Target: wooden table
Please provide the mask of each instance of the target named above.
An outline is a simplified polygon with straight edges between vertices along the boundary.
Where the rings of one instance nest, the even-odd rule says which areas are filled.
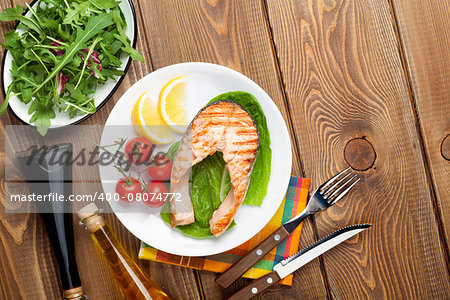
[[[328,210],[305,221],[300,244],[304,246],[335,229],[354,223],[370,223],[374,226],[364,234],[354,238],[296,272],[293,287],[275,286],[264,292],[259,298],[302,299],[346,299],[365,298],[450,299],[449,255],[450,223],[450,2],[445,0],[277,1],[227,1],[147,0],[136,2],[139,30],[137,48],[146,57],[146,63],[133,62],[120,88],[108,103],[83,124],[103,124],[120,96],[136,81],[153,70],[175,63],[197,61],[216,63],[235,69],[254,80],[273,98],[288,124],[293,144],[293,174],[312,178],[312,189],[348,164],[359,171],[362,180],[344,200]],[[0,214],[0,299],[58,299],[61,294],[54,257],[48,255],[49,242],[40,217],[34,214],[6,215],[2,207]],[[130,254],[174,299],[221,299],[247,283],[243,278],[226,291],[213,282],[216,274],[136,259],[139,242],[111,214],[107,220]],[[120,292],[108,268],[85,231],[75,225],[76,252],[83,284],[91,299],[121,299]],[[8,112],[1,117],[1,126],[20,123]],[[23,2],[1,0],[0,9]],[[13,24],[3,24],[0,28],[2,34],[12,28]]]

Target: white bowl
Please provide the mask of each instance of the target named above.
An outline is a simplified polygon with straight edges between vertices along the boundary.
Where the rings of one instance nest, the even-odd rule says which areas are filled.
[[[130,65],[132,59],[124,53],[121,58],[122,64],[120,70],[124,71],[124,75],[115,79],[116,81],[110,79],[104,84],[98,86],[94,95],[97,111],[110,99],[121,83]],[[125,17],[127,25],[125,33],[130,39],[132,47],[135,47],[137,38],[137,24],[134,5],[131,0],[126,1],[124,0],[119,5]],[[14,96],[9,98],[9,107],[11,112],[23,123],[33,125],[29,122],[31,115],[27,113],[31,102],[25,105],[18,97]],[[92,116],[93,114],[78,115],[73,118],[70,118],[67,112],[58,112],[55,108],[56,117],[51,120],[51,128],[58,128],[69,125],[73,125],[81,122]],[[7,87],[12,83],[13,78],[9,70],[11,69],[13,59],[11,54],[6,50],[3,57],[1,77],[3,85],[2,90],[3,95],[5,98]],[[37,1],[33,1],[30,7],[35,7],[38,3]],[[28,16],[32,13],[27,10],[26,15]]]

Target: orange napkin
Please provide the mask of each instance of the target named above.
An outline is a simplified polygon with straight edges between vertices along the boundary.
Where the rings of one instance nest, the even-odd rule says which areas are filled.
[[[139,254],[139,258],[161,262],[203,270],[218,272],[223,272],[241,257],[247,253],[284,223],[301,212],[305,208],[310,184],[310,179],[291,177],[288,189],[285,197],[274,217],[270,221],[260,232],[248,241],[235,248],[223,253],[211,256],[199,257],[180,256],[167,253],[156,249],[142,242]],[[286,239],[264,257],[242,276],[254,279],[260,277],[272,271],[274,265],[285,258],[290,256],[297,252],[300,237],[301,225]],[[292,285],[293,274],[292,274],[280,281],[281,284]]]

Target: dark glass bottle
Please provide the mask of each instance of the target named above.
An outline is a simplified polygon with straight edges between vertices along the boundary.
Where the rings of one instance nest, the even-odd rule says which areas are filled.
[[[36,202],[37,208],[43,220],[57,260],[62,286],[64,291],[63,296],[64,299],[88,299],[82,288],[75,257],[73,231],[73,223],[71,201],[53,201],[49,200]],[[23,167],[27,182],[32,192],[36,195],[54,195],[54,199],[62,195],[67,199],[72,193],[72,144],[67,143],[55,145],[49,148],[41,148],[41,151],[32,150],[15,153]]]

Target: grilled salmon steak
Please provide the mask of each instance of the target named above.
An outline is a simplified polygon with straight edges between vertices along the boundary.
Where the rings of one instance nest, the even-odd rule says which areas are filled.
[[[213,235],[218,236],[224,232],[230,225],[235,215],[237,210],[244,200],[250,181],[250,176],[258,151],[259,137],[257,128],[251,117],[245,109],[237,103],[229,101],[219,101],[210,104],[200,111],[189,126],[181,142],[179,150],[173,162],[170,193],[181,193],[180,201],[170,201],[172,227],[189,224],[195,221],[192,203],[189,193],[189,176],[192,166],[218,151],[222,152],[224,160],[228,169],[232,185],[232,189],[210,219],[210,230]]]

